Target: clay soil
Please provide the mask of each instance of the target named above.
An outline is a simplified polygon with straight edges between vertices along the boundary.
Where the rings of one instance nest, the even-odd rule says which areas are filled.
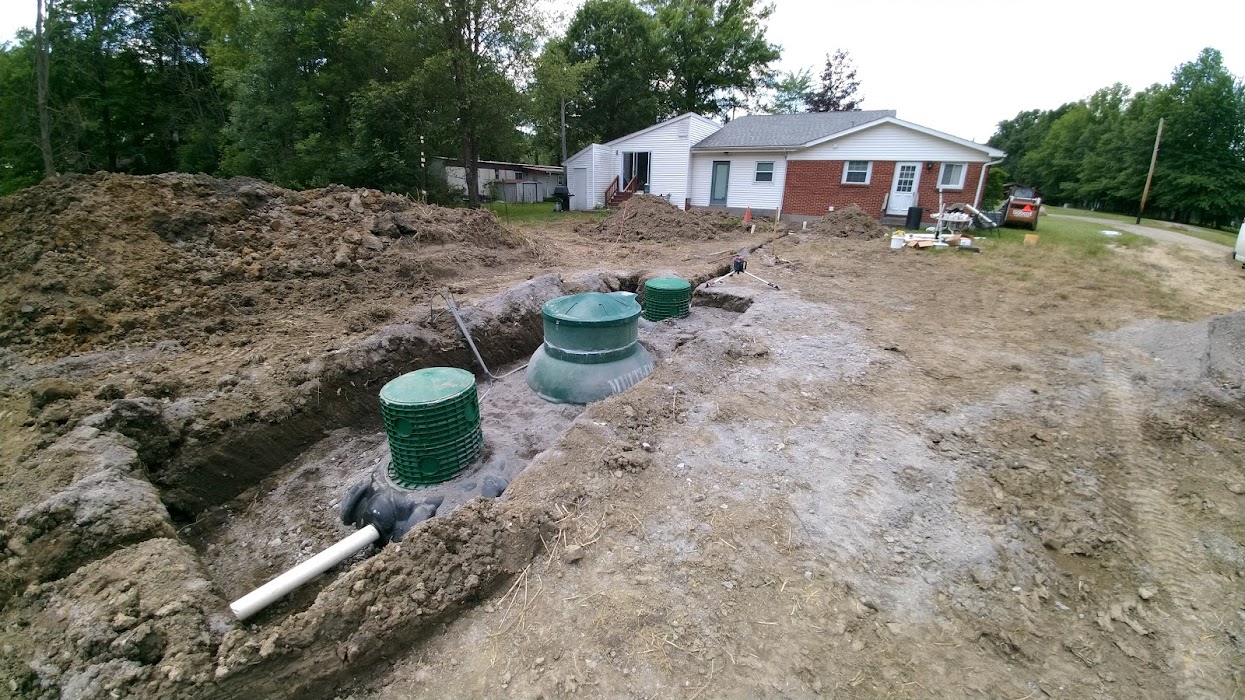
[[[312,591],[245,625],[231,619],[224,600],[240,588],[219,548],[245,530],[254,559],[287,564],[302,552],[263,553],[263,503],[320,504],[316,515],[276,514],[282,536],[313,520],[324,538],[342,534],[322,512],[349,486],[322,476],[288,487],[315,462],[381,458],[373,394],[385,378],[429,362],[472,365],[434,292],[451,288],[498,366],[521,359],[539,340],[538,301],[559,292],[633,287],[646,276],[673,273],[705,281],[752,241],[739,229],[692,236],[610,236],[609,219],[507,230],[487,216],[430,210],[376,193],[333,190],[292,194],[255,182],[109,176],[66,181],[0,201],[5,260],[0,529],[4,529],[0,690],[16,697],[355,697],[691,698],[738,697],[1229,698],[1243,693],[1245,661],[1245,316],[1239,313],[1245,278],[1237,265],[1160,246],[1080,257],[1050,246],[1020,247],[983,239],[981,255],[888,250],[884,242],[797,232],[761,248],[748,270],[781,286],[782,292],[739,277],[698,293],[695,307],[714,323],[669,321],[641,336],[658,344],[656,373],[629,391],[560,418],[561,437],[542,436],[502,499],[475,499],[422,525],[405,540],[328,573]],[[519,411],[522,387],[500,386],[498,397]],[[214,535],[204,529],[232,511],[246,516]],[[382,245],[367,256],[364,233]]]

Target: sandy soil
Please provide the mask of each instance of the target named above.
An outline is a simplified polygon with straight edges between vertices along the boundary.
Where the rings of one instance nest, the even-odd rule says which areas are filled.
[[[226,328],[220,345],[197,323],[143,326],[142,343],[70,322],[85,305],[74,278],[44,290],[33,276],[5,289],[2,301],[58,318],[45,340],[8,342],[0,359],[3,575],[0,579],[0,686],[16,697],[352,697],[893,697],[1222,698],[1240,692],[1245,661],[1245,316],[1237,312],[1245,284],[1238,268],[1161,246],[1079,259],[1058,249],[982,243],[983,253],[890,251],[884,242],[796,232],[754,253],[749,271],[780,285],[780,292],[743,277],[698,293],[692,316],[643,330],[659,369],[631,390],[582,410],[534,403],[517,378],[482,387],[489,459],[444,489],[448,506],[397,544],[363,554],[246,625],[228,616],[227,599],[348,531],[336,520],[335,500],[385,458],[374,394],[385,379],[426,364],[473,365],[434,292],[449,285],[494,370],[524,359],[539,341],[539,302],[565,292],[636,287],[647,276],[674,273],[706,281],[752,240],[741,230],[683,241],[656,234],[602,238],[564,223],[508,232],[492,249],[452,225],[431,249],[401,231],[381,245],[397,265],[434,255],[470,263],[454,274],[385,292],[344,295],[324,314],[320,297],[284,291],[288,312],[315,324],[301,336],[266,309],[262,324]],[[344,237],[368,218],[351,206],[355,192],[265,194],[277,206],[227,222],[227,228],[282,238],[268,223],[295,196],[341,218],[315,235]],[[501,499],[476,499],[476,476],[488,470],[512,480]],[[339,313],[379,302],[392,310],[385,318]],[[212,197],[254,198],[206,180]],[[166,223],[129,219],[136,235]],[[277,266],[305,266],[314,246]],[[154,185],[148,181],[109,185],[129,193]],[[10,222],[26,210],[6,202]]]
[[[506,591],[471,610],[351,697],[470,696],[547,697],[1230,697],[1242,684],[1242,611],[1245,605],[1244,414],[1199,369],[1172,381],[1176,359],[1206,355],[1206,328],[1170,321],[1147,321],[1131,333],[1112,333],[1131,319],[1158,315],[1192,318],[1219,309],[1218,302],[1180,294],[1179,280],[1153,291],[1151,279],[1096,275],[1038,255],[893,255],[861,242],[782,242],[781,257],[797,262],[756,271],[781,283],[783,293],[745,284],[725,288],[754,302],[731,328],[690,342],[678,359],[631,392],[592,407],[542,469],[530,470],[516,486],[516,498],[547,498],[560,517],[558,536]],[[618,478],[582,463],[582,455],[641,441],[658,446],[651,468]],[[1162,352],[1146,342],[1164,334],[1184,339]],[[1213,274],[1239,294],[1243,282],[1226,269]],[[1172,255],[1159,247],[1146,260]]]

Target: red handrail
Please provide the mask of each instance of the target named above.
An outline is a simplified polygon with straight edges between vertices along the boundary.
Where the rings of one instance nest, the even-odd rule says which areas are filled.
[[[605,192],[605,201],[608,205],[614,198],[618,192],[619,183],[620,177],[616,176],[607,188]]]
[[[624,189],[624,191],[629,192],[635,192],[638,181],[638,175],[632,178],[627,184]]]

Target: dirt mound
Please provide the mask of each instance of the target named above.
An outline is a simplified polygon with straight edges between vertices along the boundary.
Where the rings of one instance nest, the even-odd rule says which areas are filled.
[[[189,347],[275,312],[265,323],[290,323],[292,309],[314,307],[318,312],[347,311],[351,301],[412,291],[462,266],[501,264],[500,253],[517,243],[490,212],[428,207],[401,196],[337,186],[297,193],[249,178],[222,180],[200,175],[134,176],[99,174],[56,179],[0,200],[0,345],[34,356],[103,348],[116,343],[174,339]]]
[[[856,204],[850,204],[844,208],[831,212],[821,219],[810,225],[807,231],[828,236],[861,240],[878,238],[890,235],[891,230],[872,217]]]
[[[742,231],[739,220],[717,211],[683,211],[660,197],[640,194],[633,197],[603,220],[578,226],[576,230],[581,233],[619,240],[641,240],[654,241],[715,239],[727,233]]]

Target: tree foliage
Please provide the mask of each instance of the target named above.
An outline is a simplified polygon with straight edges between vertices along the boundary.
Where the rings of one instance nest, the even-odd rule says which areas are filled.
[[[478,159],[560,161],[563,107],[569,151],[638,130],[686,110],[719,115],[772,83],[778,48],[766,41],[764,23],[774,10],[759,0],[588,0],[576,11],[564,37],[546,37],[531,0],[46,0],[38,36],[24,29],[0,54],[0,194],[36,182],[47,173],[104,170],[141,174],[176,170],[261,177],[284,186],[313,187],[335,182],[412,193],[436,186],[428,177],[430,156],[447,156],[472,164]],[[39,47],[47,45],[47,165],[40,151]]]
[[[784,71],[776,75],[767,85],[772,94],[772,99],[764,104],[760,110],[772,114],[791,114],[803,112],[808,110],[812,101],[814,92],[812,74],[810,69],[802,69],[797,71]]]
[[[774,7],[755,0],[651,0],[660,31],[659,35],[668,63],[669,74],[665,77],[667,110],[674,115],[690,112],[705,115],[727,115],[731,107],[748,100],[773,77],[771,64],[780,57],[780,48],[765,39],[765,22],[773,13]]]
[[[1099,90],[1086,99],[1050,110],[1030,110],[1002,122],[989,143],[1009,153],[1004,166],[1016,180],[1037,186],[1050,202],[1074,204],[1134,214],[1138,207],[1160,118],[1165,119],[1165,129],[1147,209],[1151,214],[1180,221],[1219,225],[1245,214],[1245,84],[1225,69],[1220,52],[1207,48],[1195,60],[1176,67],[1169,85],[1156,84],[1134,95],[1118,84]]]
[[[860,85],[855,67],[847,51],[836,49],[834,53],[827,56],[825,66],[821,75],[820,83],[809,102],[809,112],[834,112],[859,110],[864,98],[858,94]]]
[[[534,79],[528,91],[530,115],[535,134],[533,148],[536,159],[542,162],[561,163],[570,152],[570,144],[582,141],[579,134],[586,101],[582,99],[584,89],[598,62],[596,57],[580,62],[572,62],[562,41],[553,41],[546,44],[536,62],[533,74]],[[564,122],[566,127],[566,143],[561,142]]]
[[[630,0],[589,0],[580,7],[571,20],[561,45],[569,64],[592,63],[592,68],[586,71],[580,113],[568,148],[572,153],[595,141],[606,141],[649,126],[665,115],[659,81],[667,74],[666,55],[661,45],[656,21]]]

